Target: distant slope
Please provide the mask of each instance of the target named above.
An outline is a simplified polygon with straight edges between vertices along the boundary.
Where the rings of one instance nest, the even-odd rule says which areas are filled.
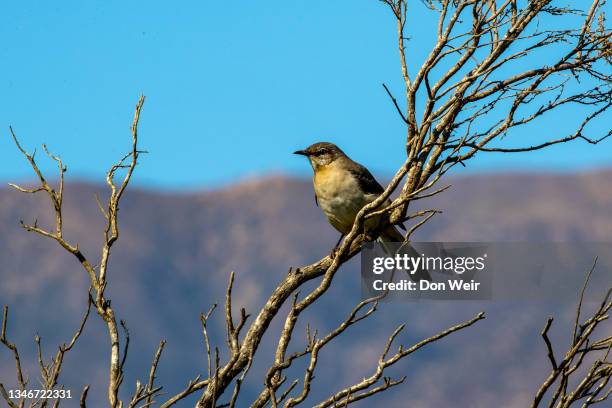
[[[321,258],[331,247],[339,235],[329,227],[314,202],[310,181],[274,177],[248,181],[220,190],[180,195],[130,189],[120,212],[121,236],[111,261],[109,296],[132,332],[131,369],[127,384],[131,390],[135,376],[143,377],[154,348],[162,337],[170,341],[160,370],[160,379],[173,392],[205,366],[197,314],[221,299],[229,271],[237,271],[236,301],[253,311],[290,266],[298,266]],[[437,406],[492,406],[492,399],[500,395],[517,399],[502,406],[522,406],[520,396],[533,391],[528,387],[543,376],[528,377],[544,367],[537,331],[547,310],[540,305],[507,305],[464,303],[462,307],[440,302],[432,305],[389,307],[369,332],[356,329],[327,357],[349,362],[349,366],[328,367],[321,372],[320,380],[333,379],[332,386],[367,374],[381,347],[380,341],[395,323],[408,319],[410,330],[406,340],[416,340],[485,307],[495,318],[487,320],[488,328],[473,333],[489,337],[486,359],[477,344],[458,337],[436,346],[430,360],[421,357],[395,371],[421,372],[402,389],[379,399],[389,406],[403,406],[400,397],[409,395],[414,407]],[[425,204],[445,210],[414,237],[420,241],[552,240],[559,241],[612,241],[612,171],[572,175],[504,174],[450,179],[453,188]],[[10,332],[32,362],[34,334],[40,333],[49,351],[70,337],[84,307],[86,280],[76,261],[60,250],[54,243],[20,230],[18,221],[38,219],[40,225],[48,225],[51,213],[47,198],[41,195],[25,195],[2,187],[0,201],[0,303],[10,305],[13,312]],[[102,187],[85,184],[67,184],[66,201],[66,236],[94,259],[101,237],[102,218],[96,207],[93,193],[106,194]],[[103,329],[94,317],[75,353],[66,362],[74,368],[64,377],[76,393],[85,383],[97,383],[91,397],[102,398],[103,392],[99,385],[105,375],[107,359],[104,351],[107,347]],[[351,268],[338,279],[343,283],[330,292],[309,319],[319,328],[330,329],[359,297],[354,260]],[[505,360],[509,371],[492,380],[488,370],[518,350],[527,358],[524,367]],[[474,360],[483,364],[482,373],[475,373],[471,388],[452,375]],[[12,364],[5,350],[0,350],[0,380],[13,384]],[[261,347],[271,349],[273,339],[269,336]],[[436,377],[435,383],[427,384],[424,375]],[[247,391],[257,392],[259,384]],[[254,375],[264,366],[255,366]],[[454,399],[459,389],[463,397]]]

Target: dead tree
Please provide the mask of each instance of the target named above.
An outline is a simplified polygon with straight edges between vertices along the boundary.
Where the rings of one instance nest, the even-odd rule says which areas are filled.
[[[40,186],[33,188],[25,188],[14,184],[10,185],[23,193],[34,194],[43,192],[49,197],[55,216],[54,230],[47,230],[40,227],[35,220],[31,225],[21,220],[21,226],[27,231],[36,233],[55,241],[78,260],[87,274],[90,282],[87,310],[83,322],[70,343],[60,347],[58,354],[52,361],[50,367],[44,364],[39,346],[39,362],[41,374],[47,389],[52,389],[57,383],[62,367],[63,354],[71,349],[78,338],[85,324],[92,304],[106,325],[110,349],[110,363],[108,393],[108,399],[111,406],[115,407],[120,405],[118,398],[119,388],[123,380],[123,370],[128,347],[121,353],[120,344],[119,325],[110,301],[105,295],[107,284],[107,268],[112,247],[119,237],[119,228],[118,217],[119,203],[129,183],[141,151],[138,150],[138,124],[145,97],[141,97],[137,105],[132,126],[132,150],[108,171],[106,181],[111,193],[105,208],[98,198],[99,208],[106,221],[104,233],[104,241],[98,263],[94,263],[80,250],[78,244],[69,243],[64,237],[63,220],[64,175],[67,169],[60,157],[51,154],[44,144],[43,148],[48,157],[57,163],[59,178],[57,188],[51,185],[39,168],[35,160],[35,153],[29,154],[20,144],[11,127],[10,132],[17,147],[27,160],[37,176]],[[18,362],[17,367],[20,388],[25,391],[26,385]],[[5,306],[2,335],[3,344],[6,337],[6,323],[8,312]],[[115,181],[116,172],[125,168],[125,174],[120,184]],[[19,361],[17,348],[11,344],[5,343],[13,350],[16,360]],[[11,406],[24,406],[23,398],[19,405],[7,400]],[[48,403],[44,398],[40,404],[44,406]],[[6,395],[4,387],[0,387],[2,394]],[[124,324],[120,324],[126,331],[126,339],[128,334]],[[40,340],[36,342],[40,347]]]
[[[106,324],[111,362],[108,386],[108,404],[114,408],[158,405],[167,408],[197,392],[197,407],[235,406],[262,339],[274,318],[285,319],[266,378],[253,380],[261,384],[261,392],[249,406],[298,406],[308,398],[320,350],[352,326],[375,313],[379,299],[374,298],[358,303],[334,331],[322,336],[308,331],[306,348],[292,352],[290,347],[300,315],[326,293],[342,265],[358,253],[363,243],[376,238],[377,230],[364,231],[364,220],[385,213],[391,223],[413,222],[404,239],[409,240],[414,232],[439,211],[434,209],[408,212],[410,202],[441,193],[447,186],[439,187],[439,179],[456,164],[464,165],[479,152],[520,152],[537,150],[556,144],[579,140],[595,144],[610,136],[610,131],[597,136],[587,136],[588,127],[605,113],[611,104],[610,79],[604,68],[610,61],[610,32],[605,26],[601,1],[595,0],[583,11],[557,6],[553,0],[516,1],[472,0],[423,1],[438,17],[438,25],[431,31],[436,41],[424,61],[414,62],[406,45],[410,23],[407,0],[385,0],[397,24],[397,40],[404,86],[401,102],[384,86],[407,129],[403,144],[407,157],[380,197],[360,211],[351,230],[334,253],[310,265],[290,269],[259,310],[248,314],[243,308],[236,320],[232,314],[234,274],[230,275],[223,311],[226,327],[228,358],[221,362],[219,346],[210,343],[207,324],[216,308],[212,308],[200,318],[209,361],[203,374],[189,381],[179,394],[161,397],[155,383],[156,371],[165,343],[161,342],[144,385],[139,382],[130,401],[120,402],[118,394],[122,381],[129,337],[124,324],[119,324],[105,291],[109,277],[107,266],[112,247],[119,237],[118,208],[140,154],[137,129],[143,98],[138,103],[132,129],[132,149],[107,174],[106,182],[112,194],[105,206],[98,200],[101,213],[107,222],[98,267],[76,245],[63,239],[62,203],[65,168],[60,158],[47,153],[59,165],[59,187],[52,187],[39,169],[32,155],[22,148],[14,134],[13,138],[38,177],[41,186],[30,189],[13,185],[24,193],[46,193],[56,214],[54,231],[46,231],[36,224],[21,223],[25,229],[56,241],[78,259],[90,280],[91,304]],[[402,383],[404,378],[393,379],[385,376],[385,370],[424,346],[470,326],[485,317],[482,312],[471,319],[433,335],[412,346],[392,348],[404,328],[399,326],[382,346],[380,358],[371,375],[358,383],[337,391],[318,403],[317,407],[346,406]],[[568,106],[579,106],[585,109],[576,128],[562,134],[554,128],[547,140],[509,148],[506,144],[521,127]],[[41,374],[51,379],[46,384],[57,385],[63,354],[50,367],[41,363]],[[26,389],[16,346],[6,339],[6,311],[1,340],[15,355],[19,386]],[[299,358],[308,359],[308,366],[302,378],[288,379],[286,370]],[[554,27],[558,17],[572,14],[581,20],[578,26]],[[562,56],[554,62],[535,57],[541,50],[553,50]],[[3,396],[12,407],[23,407],[26,401],[12,402],[1,386]],[[300,292],[305,283],[314,280],[318,283],[314,289]],[[396,190],[400,194],[386,207],[380,208]],[[281,307],[290,300],[288,315],[280,316]],[[120,184],[114,178],[119,170],[126,172]],[[86,405],[87,387],[81,396],[81,407]],[[125,330],[124,340],[119,337],[120,326]],[[539,21],[554,25],[547,29]]]

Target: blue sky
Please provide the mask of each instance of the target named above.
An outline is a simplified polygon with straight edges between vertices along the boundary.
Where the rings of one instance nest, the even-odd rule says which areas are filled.
[[[28,179],[31,174],[26,162],[18,155],[7,135],[11,124],[28,150],[45,143],[66,161],[71,177],[101,180],[108,166],[129,147],[129,129],[135,103],[142,92],[147,96],[140,127],[142,148],[151,152],[142,159],[135,181],[143,186],[166,188],[205,188],[272,172],[306,175],[311,171],[303,159],[290,153],[315,141],[328,140],[338,143],[354,158],[382,175],[391,174],[402,162],[404,129],[382,88],[384,81],[399,95],[402,86],[395,40],[395,24],[389,11],[375,0],[356,0],[248,1],[209,1],[162,2],[158,1],[50,1],[5,2],[1,5],[0,48],[2,59],[0,90],[0,181]],[[465,171],[535,170],[570,171],[612,166],[612,140],[597,147],[580,142],[526,155],[491,155],[478,157]],[[424,42],[415,41],[433,29],[430,12],[414,1],[411,28],[417,37],[410,44],[409,55],[417,62],[427,50]],[[530,131],[542,133],[565,128],[568,118],[557,115],[546,120]]]

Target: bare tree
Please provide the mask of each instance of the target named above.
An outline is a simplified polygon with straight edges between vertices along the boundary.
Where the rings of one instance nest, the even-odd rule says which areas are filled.
[[[39,227],[36,220],[30,225],[21,220],[21,226],[27,231],[37,233],[56,242],[79,261],[90,280],[89,301],[83,322],[69,345],[62,345],[51,367],[44,365],[39,346],[39,361],[41,373],[47,389],[51,389],[56,385],[62,366],[63,355],[73,347],[85,324],[92,302],[98,314],[106,324],[110,346],[110,366],[108,390],[109,404],[114,407],[119,405],[118,394],[123,378],[123,368],[127,354],[128,334],[122,321],[122,326],[126,331],[126,348],[121,359],[119,327],[111,302],[104,296],[107,285],[107,269],[112,246],[119,237],[118,211],[119,203],[136,167],[139,154],[138,145],[138,124],[145,97],[141,97],[137,105],[132,126],[132,150],[108,171],[106,180],[111,192],[105,209],[98,198],[99,208],[106,220],[104,239],[98,266],[90,261],[80,249],[78,245],[68,242],[64,237],[62,204],[64,196],[64,176],[67,169],[60,158],[50,153],[45,144],[43,147],[48,157],[57,163],[59,174],[59,183],[56,189],[49,183],[39,168],[35,160],[35,154],[29,154],[20,144],[12,128],[9,130],[18,149],[25,157],[39,179],[40,186],[29,189],[11,183],[11,186],[24,193],[32,194],[43,192],[49,197],[55,214],[55,224],[52,232]],[[119,169],[126,169],[123,179],[118,186],[115,181],[115,175]],[[26,385],[18,363],[21,390],[25,389]],[[7,310],[5,307],[2,337],[4,341],[7,316]],[[18,350],[12,345],[16,359],[18,360]],[[41,405],[46,405],[44,398]],[[36,342],[40,347],[40,339]],[[22,400],[19,406],[24,406]]]
[[[228,358],[222,361],[219,346],[211,344],[207,324],[216,307],[201,315],[202,328],[208,359],[206,373],[191,380],[179,394],[161,397],[155,382],[156,372],[165,344],[162,340],[152,363],[146,385],[138,383],[132,398],[124,403],[119,398],[129,343],[129,333],[123,322],[118,322],[105,291],[109,277],[107,266],[112,247],[119,237],[118,209],[119,203],[135,169],[139,155],[137,127],[144,97],[138,103],[132,127],[132,149],[107,174],[106,181],[111,193],[105,206],[98,200],[99,209],[106,221],[105,238],[97,266],[74,244],[63,238],[62,205],[65,168],[60,158],[47,153],[58,165],[60,175],[57,189],[49,184],[31,155],[22,148],[11,129],[16,145],[29,162],[41,184],[33,189],[12,185],[24,193],[44,192],[49,197],[56,216],[54,231],[46,231],[36,224],[21,223],[25,229],[54,240],[79,260],[90,281],[91,304],[106,324],[110,353],[108,400],[110,407],[147,407],[156,403],[166,408],[198,392],[198,407],[235,406],[262,339],[274,318],[284,318],[284,324],[276,342],[276,350],[264,379],[254,379],[261,384],[261,392],[249,406],[298,406],[309,397],[320,350],[355,324],[374,315],[380,298],[367,299],[355,306],[335,329],[323,336],[309,330],[304,350],[289,352],[300,315],[328,292],[340,267],[360,251],[361,245],[376,238],[379,231],[363,229],[365,219],[383,214],[393,223],[413,222],[404,239],[410,240],[414,232],[439,211],[432,209],[408,212],[410,202],[438,194],[448,187],[438,187],[440,178],[457,163],[464,165],[479,152],[525,152],[579,139],[595,144],[610,136],[610,132],[597,136],[586,136],[589,126],[611,107],[610,78],[604,68],[610,61],[610,31],[604,27],[603,1],[595,0],[583,11],[557,6],[553,0],[518,1],[514,0],[431,0],[423,2],[438,16],[438,25],[431,31],[436,40],[425,60],[418,63],[410,59],[410,50],[406,45],[410,20],[407,0],[385,0],[397,23],[397,40],[405,89],[401,104],[384,85],[407,130],[405,141],[406,159],[379,198],[360,211],[350,232],[333,253],[310,265],[290,269],[259,310],[251,314],[242,308],[236,320],[233,315],[232,292],[235,276],[231,273],[224,304]],[[393,379],[385,375],[386,369],[425,346],[472,325],[485,317],[481,314],[441,331],[409,347],[400,346],[391,351],[404,327],[400,326],[390,334],[372,374],[356,384],[334,392],[315,407],[346,406],[402,383],[404,378]],[[580,106],[583,110],[577,128],[559,136],[556,128],[545,141],[530,141],[519,147],[506,145],[516,130],[567,106]],[[86,318],[73,339],[51,366],[40,363],[45,385],[51,388],[57,384],[63,356],[77,340]],[[19,386],[26,389],[17,348],[5,338],[7,313],[5,308],[2,341],[15,355]],[[308,359],[307,368],[301,378],[289,379],[286,371],[299,358]],[[550,50],[562,56],[553,62],[538,57],[538,52]],[[545,27],[543,23],[569,24],[562,16],[572,16],[579,26]],[[0,387],[3,396],[12,407],[23,407],[26,401],[12,402],[4,389]],[[288,313],[280,317],[281,306],[291,301]],[[388,206],[381,207],[397,190],[400,194]],[[567,371],[567,365],[555,367],[557,377]],[[115,183],[117,171],[125,172],[120,185]],[[305,290],[304,283],[317,281],[315,289]],[[87,386],[81,396],[81,406],[86,406]],[[580,335],[588,338],[591,332],[583,330]],[[120,338],[120,326],[125,331],[124,339]]]

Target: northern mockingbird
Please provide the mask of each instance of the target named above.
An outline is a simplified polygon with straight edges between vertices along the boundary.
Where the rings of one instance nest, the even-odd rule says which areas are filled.
[[[384,190],[367,168],[349,158],[342,150],[332,143],[320,142],[314,144],[303,150],[294,151],[294,154],[306,156],[309,160],[314,172],[313,180],[316,204],[321,208],[331,225],[342,234],[339,243],[343,236],[350,232],[357,214],[363,207],[377,198]],[[404,242],[404,237],[393,225],[389,225],[380,232],[379,239],[384,242]],[[381,222],[388,222],[382,217],[373,217],[365,222],[366,230],[378,227]],[[428,272],[423,270],[410,276],[416,280],[425,279],[430,280]],[[408,247],[408,253],[413,256],[419,256],[414,248]],[[389,205],[391,201],[387,200],[382,206]],[[403,225],[399,226],[404,229]]]

